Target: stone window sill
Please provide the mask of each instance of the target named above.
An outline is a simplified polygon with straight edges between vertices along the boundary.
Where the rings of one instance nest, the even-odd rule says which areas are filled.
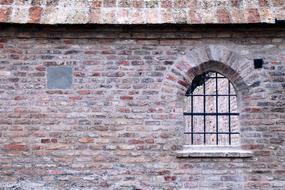
[[[252,152],[247,150],[243,150],[238,146],[211,146],[185,145],[182,150],[176,152],[176,156],[179,158],[248,158],[253,156]]]

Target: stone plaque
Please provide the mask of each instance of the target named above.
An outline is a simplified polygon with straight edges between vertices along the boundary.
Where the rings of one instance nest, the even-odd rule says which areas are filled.
[[[72,84],[72,68],[67,66],[52,66],[47,68],[47,85],[48,89],[67,89],[71,88]]]

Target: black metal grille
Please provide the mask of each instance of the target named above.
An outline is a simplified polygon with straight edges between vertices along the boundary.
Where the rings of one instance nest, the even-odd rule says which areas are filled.
[[[211,141],[215,141],[215,145],[219,145],[221,140],[220,138],[223,134],[223,139],[226,139],[226,144],[232,145],[232,135],[239,135],[237,128],[237,122],[232,122],[237,120],[239,114],[237,111],[236,99],[237,97],[234,89],[231,83],[227,78],[220,74],[216,72],[208,72],[201,75],[195,77],[193,81],[186,94],[190,109],[184,112],[185,117],[191,121],[187,123],[187,129],[185,132],[186,135],[190,135],[191,143],[193,146],[195,138],[203,141],[202,144],[207,144],[207,138],[210,134]],[[211,122],[211,130],[208,129],[207,122]],[[197,99],[198,97],[199,103],[195,102],[196,97]],[[210,109],[207,106],[211,107],[211,111],[207,111]],[[195,126],[195,124],[199,124],[199,126]],[[233,109],[232,104],[235,104]],[[233,128],[233,123],[236,125]],[[207,90],[209,89],[215,89],[213,90]],[[219,99],[220,96],[223,99]],[[208,101],[211,99],[212,102]],[[225,144],[225,141],[222,143]],[[228,122],[222,121],[224,120]]]

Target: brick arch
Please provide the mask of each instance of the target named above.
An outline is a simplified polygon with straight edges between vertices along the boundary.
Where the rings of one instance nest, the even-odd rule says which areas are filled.
[[[189,79],[190,77],[191,83],[194,78],[194,77],[202,74],[209,71],[213,71],[218,72],[228,78],[231,82],[237,91],[244,91],[248,89],[248,85],[247,85],[239,74],[230,67],[228,65],[218,62],[214,61],[210,61],[198,65],[198,66],[191,68],[187,71],[187,75]]]
[[[195,76],[207,71],[215,71],[220,73],[231,80],[237,91],[242,92],[247,89],[254,82],[253,77],[254,79],[253,65],[250,60],[249,60],[238,53],[228,49],[222,46],[214,45],[210,45],[205,47],[197,48],[191,50],[184,55],[178,58],[174,65],[169,69],[164,81],[162,92],[166,96],[174,93],[175,89],[177,89],[176,93],[184,96],[187,89],[190,85]]]
[[[175,63],[169,69],[163,82],[161,93],[161,100],[167,102],[169,109],[175,113],[177,117],[183,117],[183,113],[185,105],[184,99],[187,90],[196,76],[208,71],[215,71],[220,73],[229,79],[234,86],[236,91],[238,108],[241,113],[247,103],[250,85],[254,83],[257,79],[253,79],[256,73],[254,70],[252,62],[241,55],[235,52],[220,46],[206,46],[208,47],[196,48],[185,53],[185,55],[179,57]],[[181,118],[180,123],[176,124],[177,134],[176,132],[177,137],[182,137],[184,133],[185,120]],[[185,143],[184,138],[178,138],[177,143],[180,147]],[[242,144],[243,140],[241,132],[240,143]],[[243,131],[244,130],[241,125],[239,130]]]

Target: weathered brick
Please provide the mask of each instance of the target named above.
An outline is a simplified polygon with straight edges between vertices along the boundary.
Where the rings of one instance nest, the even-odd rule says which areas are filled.
[[[243,1],[241,0],[231,0],[232,6],[235,7],[240,7],[241,6]]]
[[[3,148],[4,150],[9,151],[27,151],[28,150],[26,145],[20,144],[6,144],[8,145],[4,145]]]
[[[172,8],[173,4],[172,6],[172,1],[170,0],[162,0],[161,3],[161,7],[164,8]]]
[[[92,2],[92,6],[90,7],[94,8],[98,8],[102,7],[103,3],[102,0],[93,0]]]
[[[79,142],[84,143],[90,143],[94,141],[94,139],[92,138],[87,137],[83,137],[79,139]]]
[[[42,8],[40,7],[31,7],[29,10],[29,18],[30,22],[35,23],[41,22],[39,21],[41,20]]]
[[[116,5],[116,0],[103,0],[103,3],[104,7],[115,7]]]
[[[229,23],[231,22],[229,12],[227,10],[223,9],[219,9],[217,12],[217,18],[218,16],[219,23]]]
[[[248,10],[247,11],[247,19],[249,23],[256,23],[260,22],[260,16],[258,10],[259,9],[250,9]]]
[[[0,0],[0,5],[11,5],[14,1],[15,0]]]
[[[5,7],[1,8],[0,6],[0,22],[8,22],[9,19],[11,14],[11,9],[9,8],[3,8]]]

